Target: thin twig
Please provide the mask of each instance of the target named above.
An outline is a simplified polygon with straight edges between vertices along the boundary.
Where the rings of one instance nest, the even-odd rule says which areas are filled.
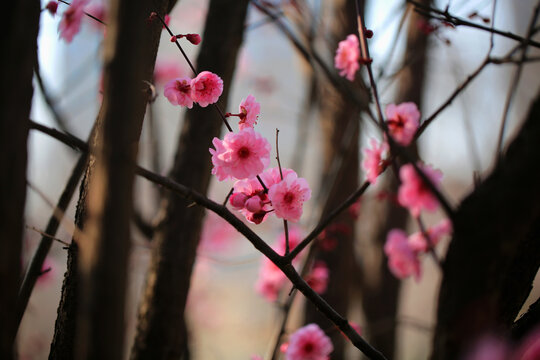
[[[420,217],[420,216],[414,218],[416,219],[416,220],[421,233],[425,240],[427,245],[428,250],[431,255],[438,266],[440,268],[442,268],[442,264],[438,256],[435,251],[433,242],[431,240],[428,233],[427,232],[423,222]]]
[[[459,26],[462,25],[482,30],[515,40],[523,44],[527,44],[534,47],[540,48],[540,43],[529,39],[529,40],[513,33],[506,31],[502,31],[495,28],[471,22],[450,14],[447,10],[443,11],[435,8],[423,5],[413,0],[405,0],[415,6],[415,10],[423,15],[442,21],[446,22],[455,26]]]
[[[54,235],[49,234],[44,231],[40,230],[37,228],[33,226],[26,225],[25,227],[38,233],[44,237],[46,237],[50,239],[58,242],[66,246],[68,246],[71,244],[54,236]]]
[[[276,128],[276,158],[280,175],[281,180],[283,180],[283,174],[280,160],[279,151],[279,129]],[[286,219],[283,219],[284,228],[285,236],[285,255],[288,255],[290,251],[289,240],[289,236],[288,223]]]

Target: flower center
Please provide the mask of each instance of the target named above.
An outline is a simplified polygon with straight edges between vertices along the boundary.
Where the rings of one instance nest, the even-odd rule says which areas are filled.
[[[313,343],[309,342],[308,342],[304,344],[303,349],[304,353],[307,354],[311,353],[314,349],[314,347]]]
[[[394,131],[398,131],[404,128],[405,122],[401,117],[402,116],[397,115],[395,119],[389,119],[388,122],[388,126]]]
[[[245,159],[245,158],[249,157],[250,153],[250,149],[245,146],[239,149],[237,153],[239,158]]]
[[[190,84],[186,81],[185,80],[181,82],[180,81],[176,81],[176,89],[181,92],[186,93],[188,93],[190,90]]]
[[[288,204],[292,203],[295,197],[291,192],[287,192],[284,196],[283,201]]]

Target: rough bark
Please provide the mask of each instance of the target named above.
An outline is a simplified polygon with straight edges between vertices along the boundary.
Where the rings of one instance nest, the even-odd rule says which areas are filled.
[[[336,176],[323,208],[322,217],[326,215],[340,204],[358,187],[358,161],[359,115],[362,108],[346,100],[348,99],[325,81],[320,83],[320,117],[324,139],[323,147],[324,151],[323,183],[329,183],[333,164],[338,157],[342,157]],[[339,313],[344,314],[348,313],[352,275],[354,267],[354,255],[353,242],[355,237],[354,220],[347,212],[337,217],[333,225],[327,229],[327,234],[337,240],[337,247],[331,251],[319,251],[315,254],[314,261],[323,261],[327,264],[330,274],[327,291],[323,294],[324,299]],[[333,4],[335,15],[331,31],[333,38],[339,41],[345,38],[348,34],[357,33],[355,1],[345,0],[335,0]],[[306,304],[305,315],[305,323],[317,323],[323,329],[331,328],[332,324],[312,304]],[[344,340],[339,332],[330,332],[330,336],[335,348],[331,359],[344,359]],[[355,84],[360,88],[358,80]],[[337,48],[336,42],[332,48]]]
[[[129,245],[129,222],[132,204],[131,195],[135,156],[147,102],[146,87],[142,80],[151,80],[162,27],[157,20],[150,24],[146,21],[153,10],[164,15],[169,0],[131,4],[126,1],[118,1],[112,6],[105,47],[104,102],[97,120],[95,134],[91,142],[93,149],[81,187],[75,220],[76,224],[82,231],[75,234],[68,252],[68,269],[65,276],[55,329],[55,333],[49,359],[91,358],[116,359],[122,358],[123,338],[124,293],[126,284],[126,268]],[[132,39],[138,39],[135,47]]]
[[[408,211],[392,202],[388,202],[383,210],[381,217],[385,219],[374,235],[374,246],[379,261],[366,261],[365,264],[373,264],[379,269],[363,272],[369,274],[378,273],[376,277],[371,277],[361,282],[362,296],[362,303],[369,330],[371,343],[390,358],[394,358],[397,325],[398,303],[400,281],[389,271],[383,249],[387,233],[394,228],[405,229],[409,216]],[[420,15],[410,10],[407,28],[406,48],[403,62],[404,66],[398,77],[398,88],[395,103],[414,102],[420,109],[422,104],[422,96],[426,67],[428,44],[428,36],[422,32],[418,26]],[[385,185],[389,193],[396,193],[399,185],[395,175],[391,173]],[[431,4],[431,0],[420,1],[426,6]],[[416,154],[416,148],[412,152]]]
[[[40,12],[39,2],[24,0],[3,4],[6,17],[2,23],[2,56],[0,62],[2,85],[0,100],[0,217],[0,296],[0,359],[14,359],[14,343],[16,332],[16,302],[20,280],[21,266],[20,262],[21,256],[26,188],[28,118],[30,110],[33,91],[32,82],[33,66],[37,51],[37,38]]]
[[[132,359],[172,359],[189,358],[188,347],[188,334],[184,317],[184,311],[204,213],[202,207],[188,207],[191,203],[168,193],[163,205],[164,215],[152,241],[156,244],[152,257],[145,290],[139,311],[139,319],[137,333],[131,356]],[[200,53],[197,60],[198,69],[211,71],[219,75],[224,81],[224,89],[219,106],[226,108],[229,89],[236,62],[237,53],[242,42],[245,18],[248,4],[247,0],[214,0],[210,2]],[[175,181],[190,187],[201,193],[206,193],[210,179],[211,160],[208,150],[214,137],[219,136],[222,122],[215,109],[196,106],[188,111],[179,137],[177,151],[173,167],[169,175]]]
[[[520,131],[491,174],[460,205],[454,220],[454,235],[443,268],[444,274],[439,298],[436,330],[432,359],[454,359],[469,345],[485,332],[494,331],[508,331],[527,294],[538,267],[537,255],[540,245],[538,230],[538,223],[540,219],[540,168],[534,165],[540,161],[540,152],[538,140],[540,133],[540,98],[537,97]]]

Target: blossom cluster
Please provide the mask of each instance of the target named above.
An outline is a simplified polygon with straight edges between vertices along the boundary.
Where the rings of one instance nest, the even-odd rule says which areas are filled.
[[[398,278],[405,278],[413,275],[417,281],[421,278],[420,256],[428,251],[437,244],[438,244],[443,237],[452,231],[452,225],[450,221],[446,219],[438,224],[426,230],[425,234],[421,232],[414,233],[408,236],[402,229],[393,229],[388,233],[384,249],[385,254],[388,256],[388,263],[390,271]]]
[[[198,103],[200,107],[205,107],[218,101],[223,91],[223,80],[217,75],[208,71],[201,71],[196,77],[192,79],[188,77],[180,77],[170,80],[165,86],[164,94],[171,104],[176,105],[185,106],[192,109],[193,103]]]
[[[279,218],[295,222],[299,221],[303,211],[303,203],[311,198],[311,191],[306,180],[300,177],[291,169],[273,167],[266,169],[270,162],[270,153],[271,147],[268,141],[253,129],[260,111],[260,106],[250,94],[240,105],[238,114],[227,113],[227,117],[234,116],[239,116],[239,132],[228,132],[222,140],[218,138],[213,139],[214,148],[210,148],[213,166],[212,173],[221,181],[228,179],[236,179],[233,192],[229,199],[230,205],[244,215],[249,222],[259,224],[265,220],[271,211]]]

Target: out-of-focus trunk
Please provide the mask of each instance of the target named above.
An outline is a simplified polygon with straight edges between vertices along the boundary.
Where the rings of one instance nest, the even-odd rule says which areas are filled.
[[[405,229],[409,216],[408,211],[393,202],[389,201],[385,204],[380,216],[383,220],[375,233],[373,243],[374,251],[369,252],[369,257],[376,253],[376,260],[363,261],[363,264],[375,267],[374,269],[367,269],[363,273],[366,277],[361,283],[362,303],[369,330],[370,341],[374,346],[390,358],[394,358],[397,325],[398,301],[400,282],[388,269],[387,262],[383,249],[387,234],[391,229],[396,228]],[[420,15],[409,9],[407,28],[406,46],[403,63],[404,65],[398,76],[397,93],[395,103],[414,102],[420,109],[422,104],[422,95],[426,70],[426,63],[428,47],[428,36],[420,30],[419,23]],[[388,193],[395,194],[398,188],[397,174],[390,173],[384,185]],[[426,6],[431,4],[431,0],[421,0],[420,2]],[[415,145],[411,153],[417,153]]]
[[[320,108],[320,117],[324,141],[323,147],[324,153],[323,184],[331,184],[326,202],[323,207],[323,217],[343,202],[358,186],[359,160],[358,156],[359,116],[362,108],[351,102],[326,81],[321,81],[319,90]],[[351,282],[351,275],[354,271],[353,242],[355,237],[354,219],[346,212],[337,218],[327,229],[327,235],[337,239],[336,246],[332,251],[323,251],[319,249],[315,249],[314,261],[324,261],[329,269],[329,277],[328,288],[322,296],[336,311],[342,314],[347,314],[349,305]],[[334,19],[331,26],[332,38],[338,41],[345,39],[347,35],[357,33],[355,1],[347,0],[337,0],[333,2]],[[312,305],[308,303],[305,310],[305,323],[316,323],[323,329],[333,329],[332,324]],[[344,339],[339,331],[331,331],[329,335],[334,345],[333,359],[344,359]],[[332,164],[338,157],[342,157],[333,184],[331,178]],[[337,41],[331,46],[337,50]],[[355,84],[359,85],[359,73]]]
[[[184,316],[185,306],[190,286],[190,280],[199,240],[204,209],[197,206],[191,207],[189,202],[169,192],[166,196],[162,209],[163,217],[154,235],[155,246],[147,279],[146,287],[139,310],[139,319],[137,333],[131,356],[132,359],[189,359],[188,332]],[[238,53],[243,37],[245,19],[249,2],[245,0],[211,0],[209,7],[201,48],[197,61],[197,66],[200,71],[205,70],[218,74],[224,81],[224,89],[219,106],[226,108],[229,91]],[[207,192],[210,179],[211,160],[208,149],[213,138],[219,136],[223,121],[213,107],[203,108],[196,105],[193,109],[187,111],[183,127],[179,136],[177,152],[170,176],[175,181],[190,187],[203,194]]]
[[[2,81],[2,89],[0,99],[0,235],[0,359],[11,359],[15,357],[14,344],[17,320],[16,304],[21,272],[21,255],[26,193],[27,144],[28,128],[28,120],[33,92],[32,82],[33,66],[37,51],[37,39],[40,11],[39,2],[26,0],[3,3],[3,10],[6,14],[2,27],[2,56],[0,62],[0,70]]]
[[[75,358],[112,359],[122,358],[124,338],[124,297],[127,278],[126,271],[130,240],[129,233],[129,223],[132,205],[132,184],[139,137],[148,98],[143,80],[151,80],[162,27],[157,21],[149,25],[147,20],[152,10],[164,14],[169,1],[163,0],[153,3],[130,4],[126,1],[119,0],[112,3],[105,44],[105,55],[104,100],[91,141],[92,154],[81,186],[75,221],[80,230],[74,234],[72,243],[68,250],[68,269],[65,276],[51,351],[49,359],[71,359]],[[133,39],[138,39],[137,46],[133,46]]]

